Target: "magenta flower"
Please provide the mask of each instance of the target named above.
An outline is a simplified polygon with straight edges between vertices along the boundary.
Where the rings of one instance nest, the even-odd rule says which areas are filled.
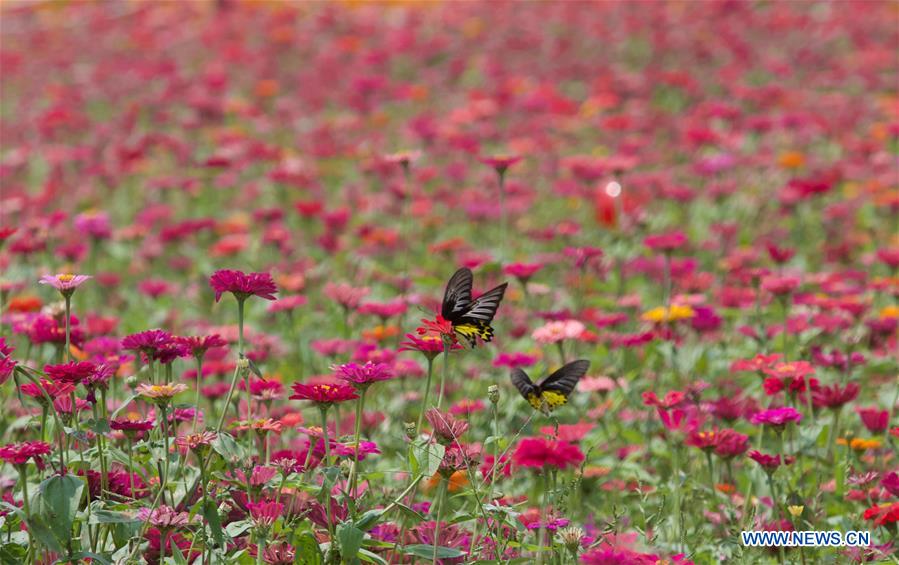
[[[8,345],[4,337],[0,337],[0,385],[6,382],[12,374],[17,363],[11,358],[14,348]]]
[[[158,353],[166,349],[173,338],[168,332],[160,329],[153,329],[129,335],[122,339],[121,345],[123,349],[136,351],[153,358]]]
[[[359,365],[355,363],[348,363],[334,367],[337,378],[342,380],[357,388],[366,388],[371,384],[378,381],[390,380],[393,376],[389,366],[383,363],[374,363],[370,361],[363,365]]]
[[[206,336],[182,336],[174,337],[174,340],[189,351],[195,357],[202,358],[209,349],[218,348],[227,346],[227,341],[217,334]]]
[[[686,235],[679,231],[675,231],[667,233],[650,235],[644,238],[644,245],[650,249],[658,251],[662,251],[668,253],[683,246],[687,243],[687,239]]]
[[[503,273],[514,277],[525,283],[544,267],[539,263],[514,263],[508,265],[503,268]]]
[[[341,402],[357,399],[358,397],[354,388],[345,384],[335,383],[319,383],[308,385],[300,383],[294,383],[292,387],[294,394],[290,396],[290,399],[297,400],[309,400],[320,406],[326,407]]]
[[[234,270],[219,270],[212,274],[208,282],[215,293],[215,299],[217,303],[225,292],[231,292],[238,301],[242,301],[254,295],[267,300],[276,300],[274,294],[278,292],[277,286],[269,273],[246,273]]]
[[[458,420],[448,413],[444,413],[436,408],[429,408],[425,413],[425,417],[431,425],[434,431],[434,435],[438,442],[444,445],[449,445],[458,442],[459,438],[469,429],[469,423],[463,420]]]
[[[97,367],[94,363],[86,361],[80,362],[71,362],[63,364],[51,365],[45,365],[44,372],[55,381],[65,383],[76,385],[96,374]]]
[[[522,157],[518,155],[494,155],[492,156],[484,156],[479,158],[480,162],[494,168],[499,175],[504,175],[508,168],[522,160]]]
[[[791,422],[799,423],[802,419],[802,414],[791,407],[783,407],[759,411],[751,417],[751,423],[758,425],[768,425],[781,430],[787,424]]]
[[[856,410],[864,426],[872,433],[880,433],[886,430],[889,424],[889,412],[875,407],[864,407]]]
[[[93,277],[86,275],[62,274],[55,275],[48,275],[44,276],[39,279],[39,284],[46,284],[50,285],[61,293],[66,298],[71,296],[80,285]]]
[[[251,518],[256,527],[263,528],[270,528],[282,514],[284,509],[284,505],[278,502],[270,501],[261,501],[259,502],[249,502],[247,505],[249,512]]]

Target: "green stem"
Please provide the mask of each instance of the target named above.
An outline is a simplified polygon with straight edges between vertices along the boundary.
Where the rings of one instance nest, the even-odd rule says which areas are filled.
[[[198,417],[200,408],[202,369],[203,361],[201,356],[196,356],[197,370],[196,386],[195,409],[192,426],[192,433],[197,433]]]
[[[70,333],[71,304],[71,296],[66,294],[65,299],[65,354],[66,362],[71,362]]]
[[[162,427],[164,447],[163,472],[163,475],[160,479],[160,492],[164,493],[169,475],[169,436],[166,409],[166,405],[161,405]],[[163,503],[165,500],[165,496],[163,493],[162,497]]]
[[[428,402],[430,395],[433,372],[433,358],[428,356],[428,367],[426,383],[423,401],[421,405],[420,413],[417,422],[416,433],[420,435],[422,427],[424,414],[427,408]]]
[[[132,439],[131,441],[129,437],[129,444],[130,449],[128,451],[129,478],[129,484],[131,496],[134,500],[136,498],[134,491],[134,480],[133,457],[134,445]]]
[[[330,466],[330,450],[327,423],[327,405],[321,405],[320,410],[322,425],[322,431],[325,450],[325,454],[324,467]],[[324,501],[328,522],[328,528],[330,539],[333,546],[334,543],[334,526],[332,517],[330,492],[326,492],[324,497]],[[324,481],[324,485],[328,484],[326,475]],[[330,491],[330,487],[327,489]]]
[[[543,558],[544,540],[545,526],[549,501],[549,484],[548,465],[544,465],[542,473],[542,502],[539,517],[540,522],[539,524],[537,540],[537,556],[536,560],[538,564],[543,564]]]
[[[506,259],[507,225],[506,195],[505,186],[505,173],[499,173],[500,210],[501,216],[500,220],[501,232],[500,259],[503,263]]]
[[[30,506],[27,483],[27,473],[25,465],[19,465],[17,466],[22,484],[23,506],[26,522],[30,520]],[[33,560],[36,556],[34,555],[33,536],[29,531],[28,536],[29,555]]]
[[[445,382],[448,375],[449,353],[451,349],[451,345],[446,338],[444,338],[443,365],[440,381],[438,400],[436,405],[438,409],[441,407],[445,389]]]
[[[359,497],[356,488],[358,474],[359,454],[362,418],[364,413],[365,396],[367,388],[363,387],[360,391],[359,399],[357,400],[354,427],[354,456],[353,463],[350,474],[349,485],[349,491],[354,502]]]
[[[440,482],[438,488],[436,504],[436,517],[434,539],[434,546],[432,560],[432,565],[436,565],[437,561],[442,514],[445,495],[447,488],[447,480],[445,477],[441,476]]]

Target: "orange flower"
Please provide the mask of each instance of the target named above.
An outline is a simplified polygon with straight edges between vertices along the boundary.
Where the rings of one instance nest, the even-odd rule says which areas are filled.
[[[804,166],[806,162],[804,154],[797,151],[788,151],[780,155],[778,159],[778,164],[785,169],[798,169]]]
[[[449,492],[458,492],[464,489],[469,484],[466,471],[460,470],[453,473],[450,477],[447,484]],[[427,489],[430,490],[436,488],[439,484],[441,477],[440,473],[436,473],[427,481]]]
[[[10,299],[6,309],[10,312],[16,312],[23,313],[39,311],[43,305],[42,301],[38,297],[31,295],[22,295]]]
[[[378,325],[369,330],[364,330],[362,333],[363,337],[376,341],[383,341],[389,339],[398,335],[400,331],[399,327],[392,325],[385,326],[381,325]]]
[[[276,96],[279,91],[279,85],[277,81],[272,79],[264,79],[257,82],[255,88],[255,93],[257,97],[264,98],[270,98]]]

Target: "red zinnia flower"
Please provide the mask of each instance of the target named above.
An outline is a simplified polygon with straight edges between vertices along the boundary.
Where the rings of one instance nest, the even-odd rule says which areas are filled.
[[[577,446],[566,442],[552,440],[541,437],[523,438],[519,443],[513,455],[514,463],[521,466],[542,468],[552,466],[562,470],[580,464],[584,459],[584,455]]]
[[[80,362],[71,362],[63,364],[51,365],[45,365],[44,372],[55,381],[65,383],[76,385],[92,376],[97,370],[97,366],[93,363],[86,361]]]
[[[42,456],[49,454],[52,451],[50,445],[45,442],[39,441],[29,441],[16,444],[8,444],[0,449],[0,459],[14,466],[25,465],[29,459],[34,459],[35,463],[40,470],[44,467]]]
[[[858,408],[857,411],[862,422],[869,431],[873,433],[879,433],[885,431],[889,424],[889,412],[886,410],[882,410],[875,407],[867,407],[865,408]]]
[[[278,291],[274,281],[269,273],[246,273],[234,270],[219,270],[212,274],[208,282],[215,293],[215,302],[219,301],[223,293],[231,292],[239,302],[245,300],[251,296],[258,296],[267,300],[276,300],[274,294]]]
[[[685,234],[679,231],[669,232],[670,233],[648,235],[644,240],[644,245],[653,250],[666,252],[670,252],[687,244],[687,238]]]

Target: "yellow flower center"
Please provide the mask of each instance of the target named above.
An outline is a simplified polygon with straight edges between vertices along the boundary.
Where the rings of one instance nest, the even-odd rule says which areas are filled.
[[[75,275],[71,274],[61,274],[57,276],[57,277],[60,282],[68,282],[72,281],[75,277]]]

